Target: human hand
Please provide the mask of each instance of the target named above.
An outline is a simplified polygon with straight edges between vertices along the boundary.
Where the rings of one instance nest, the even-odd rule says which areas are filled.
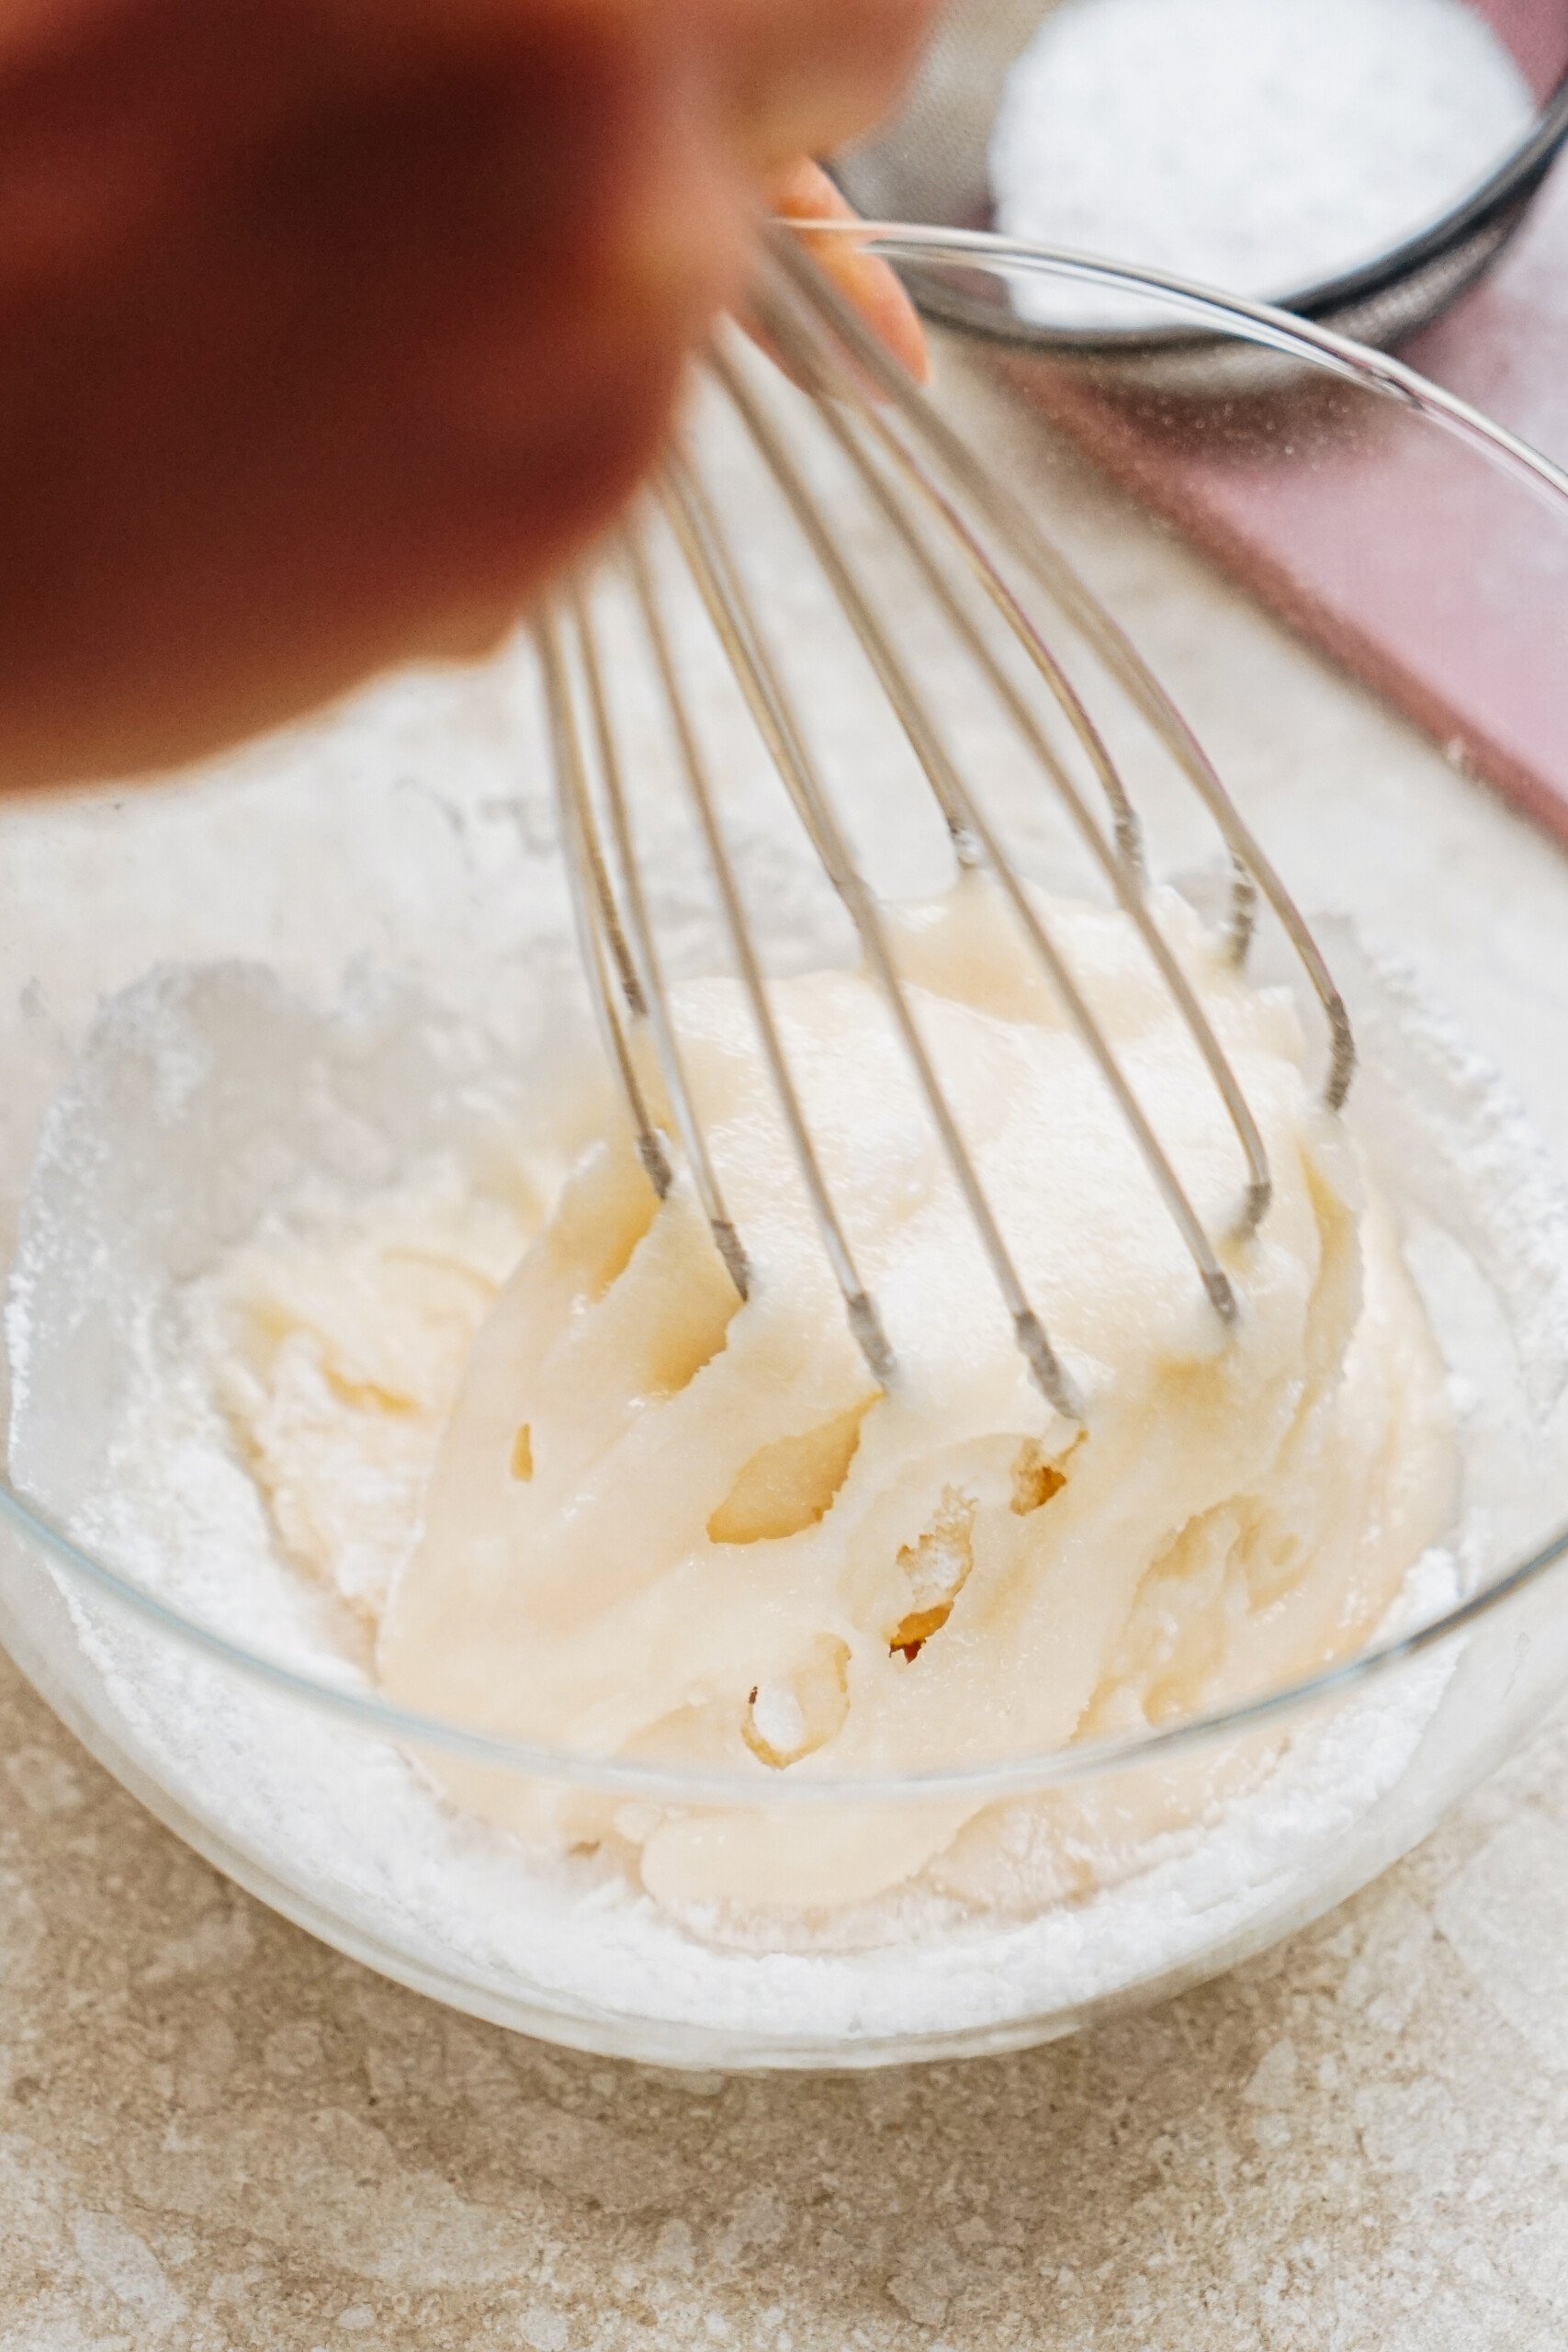
[[[718,310],[742,296],[753,235],[770,190],[796,215],[817,209],[824,188],[798,156],[834,146],[875,118],[910,65],[931,0],[8,0],[0,9],[0,502],[7,522],[0,612],[0,782],[28,784],[170,764],[311,707],[389,662],[492,643],[542,582],[605,524],[658,452],[687,356]],[[852,286],[897,347],[919,360],[918,329],[889,277],[846,254]]]
[[[837,236],[818,241],[815,257],[840,286],[881,338],[918,380],[924,380],[928,366],[925,340],[917,311],[894,272],[886,264],[862,251],[853,239]],[[857,216],[819,165],[803,157],[771,180],[767,192],[773,210],[782,218],[804,221],[828,219],[852,220]]]

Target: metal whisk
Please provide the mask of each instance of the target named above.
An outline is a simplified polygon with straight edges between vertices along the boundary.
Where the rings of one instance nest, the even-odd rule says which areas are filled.
[[[1330,1046],[1325,1100],[1337,1110],[1350,1085],[1355,1048],[1344,1003],[1307,926],[1179,712],[1110,613],[870,332],[790,230],[773,233],[754,305],[756,323],[811,403],[813,419],[853,471],[871,510],[951,628],[1136,931],[1223,1102],[1247,1170],[1238,1233],[1254,1231],[1269,1205],[1270,1178],[1258,1126],[1197,994],[1148,908],[1143,831],[1119,768],[1083,698],[1004,571],[1004,555],[1068,626],[1147,725],[1212,818],[1232,861],[1226,943],[1237,965],[1247,957],[1259,893],[1275,913],[1324,1010]],[[604,662],[589,601],[573,593],[538,622],[563,845],[587,983],[649,1180],[661,1198],[673,1182],[677,1143],[720,1253],[742,1299],[753,1278],[695,1108],[639,869]],[[825,872],[847,910],[979,1238],[1033,1379],[1057,1410],[1081,1419],[1082,1408],[993,1213],[898,975],[881,904],[862,874],[718,514],[691,454],[670,458],[651,495],[682,556],[760,736]],[[955,759],[863,572],[750,371],[721,339],[706,363],[819,566],[931,786],[961,867],[987,869],[1127,1123],[1216,1313],[1234,1321],[1237,1300],[1211,1237],[987,810]],[[669,716],[684,787],[705,849],[736,970],[851,1329],[879,1385],[896,1377],[896,1363],[875,1302],[860,1277],[782,1043],[703,742],[640,525],[619,547]],[[1082,755],[1082,783],[998,649],[1017,646]],[[656,1123],[638,1076],[634,1033],[647,1025],[677,1132],[672,1145]]]

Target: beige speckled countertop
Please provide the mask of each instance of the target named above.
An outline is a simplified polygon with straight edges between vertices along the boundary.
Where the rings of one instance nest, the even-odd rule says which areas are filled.
[[[1290,1944],[1215,1985],[1062,2044],[1005,2059],[839,2079],[682,2077],[561,2052],[446,2012],[337,1956],[222,1882],[99,1771],[0,1658],[0,2352],[677,2352],[715,2344],[752,2352],[1549,2352],[1568,2339],[1568,1736],[1537,1744],[1374,1888]],[[1506,968],[1561,956],[1559,879],[1539,886],[1547,849],[1473,797],[1437,756],[1064,466],[1063,509],[1098,543],[1101,573],[1157,656],[1164,628],[1224,752],[1269,798],[1271,775],[1309,763],[1321,798],[1380,786],[1363,831],[1367,871],[1392,858],[1443,936],[1477,940],[1466,1012],[1483,1046],[1520,1018]],[[89,937],[65,1001],[0,1008],[0,1171],[9,1191],[43,1084],[28,1042],[44,1019],[76,1023],[96,989],[159,953],[257,952],[250,875],[197,848],[192,796],[175,795],[119,865],[127,923],[109,963]],[[0,922],[103,866],[105,830],[90,810],[59,817],[41,850],[10,833],[0,866]],[[1561,1152],[1568,1144],[1559,1009],[1546,1001],[1520,1050],[1538,1113]],[[1310,875],[1318,830],[1297,786],[1271,811],[1282,863]],[[296,881],[306,920],[333,869],[321,855]],[[438,858],[451,830],[419,812],[417,775],[404,800]],[[404,924],[396,875],[385,881],[389,933]]]
[[[1568,2338],[1568,1740],[1537,1747],[1371,1891],[1290,1945],[1213,1986],[1070,2041],[1006,2059],[823,2080],[666,2075],[554,2051],[450,2014],[334,1955],[221,1881],[91,1764],[7,1666],[0,1668],[0,2347],[19,2352],[660,2352],[716,2345],[754,2352],[1549,2352]]]

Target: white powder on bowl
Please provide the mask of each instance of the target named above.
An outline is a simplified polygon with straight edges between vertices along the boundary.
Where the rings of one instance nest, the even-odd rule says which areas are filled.
[[[545,1860],[445,1804],[400,1747],[233,1673],[62,1577],[36,1577],[26,1631],[39,1660],[159,1803],[243,1879],[346,1948],[448,1999],[568,2040],[664,2060],[847,2063],[1022,2040],[1105,2002],[1207,1973],[1319,1908],[1419,1832],[1492,1733],[1487,1675],[1450,1649],[1406,1666],[1333,1712],[1287,1727],[1268,1770],[1143,1852],[1130,1874],[1090,1898],[987,1916],[918,1886],[786,1951],[732,1919],[673,1917],[632,1888],[611,1851]],[[355,1624],[284,1561],[190,1335],[188,1283],[276,1201],[352,1204],[419,1166],[436,1188],[504,1165],[519,1093],[481,1038],[403,989],[368,989],[326,1012],[307,1009],[254,967],[158,973],[106,1010],[77,1076],[49,1118],[28,1204],[7,1329],[16,1384],[12,1456],[17,1481],[86,1544],[173,1607],[323,1683],[370,1692]],[[1393,985],[1360,967],[1339,944],[1372,1062],[1361,1114],[1372,1158],[1400,1170],[1429,1300],[1453,1361],[1502,1346],[1466,1417],[1467,1493],[1462,1552],[1427,1557],[1400,1607],[1425,1618],[1519,1540],[1506,1515],[1517,1463],[1568,1363],[1568,1216],[1529,1131],[1490,1079]]]
[[[1535,102],[1518,67],[1480,13],[1461,0],[1066,0],[1049,12],[1010,74],[993,130],[988,160],[998,227],[1003,233],[1160,269],[1236,294],[1283,300],[1368,263],[1427,227],[1495,168],[1531,119]],[[1024,315],[1049,325],[1156,323],[1173,313],[1044,279],[1017,279],[1014,299]]]

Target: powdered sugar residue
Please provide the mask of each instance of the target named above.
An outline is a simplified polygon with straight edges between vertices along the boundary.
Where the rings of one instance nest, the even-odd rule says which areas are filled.
[[[1047,14],[1008,77],[988,157],[998,228],[1006,234],[1157,268],[1237,294],[1284,300],[1364,265],[1426,228],[1495,167],[1531,119],[1534,105],[1522,74],[1481,12],[1456,0],[1068,0]],[[1048,325],[1168,323],[1171,311],[1039,277],[1018,281],[1014,298],[1024,315]]]
[[[232,1671],[63,1578],[40,1590],[33,1634],[52,1672],[196,1837],[285,1908],[384,1967],[478,2009],[595,2046],[663,2058],[858,2061],[1017,2039],[1107,1999],[1208,1972],[1307,1916],[1419,1832],[1443,1771],[1485,1736],[1450,1648],[1414,1661],[1333,1710],[1283,1727],[1278,1759],[1095,1896],[1003,1920],[920,1887],[826,1936],[774,1950],[735,1922],[673,1919],[630,1887],[612,1851],[544,1860],[444,1805],[400,1747]],[[175,1609],[325,1685],[368,1692],[360,1634],[343,1610],[285,1563],[190,1337],[183,1286],[282,1199],[360,1197],[423,1163],[492,1170],[515,1143],[522,1093],[481,1040],[405,989],[365,986],[331,1012],[312,1011],[253,967],[156,974],[106,1011],[77,1078],[48,1122],[6,1321],[16,1393],[11,1457],[18,1482],[86,1545]],[[1404,1622],[1423,1621],[1505,1556],[1516,1431],[1535,1431],[1568,1366],[1568,1213],[1522,1117],[1444,1024],[1363,959],[1351,957],[1350,989],[1372,1076],[1359,1112],[1366,1146],[1404,1193],[1416,1262],[1451,1363],[1483,1365],[1464,1414],[1467,1487],[1462,1547],[1425,1560],[1400,1603]],[[177,1112],[158,1069],[179,1077]]]

